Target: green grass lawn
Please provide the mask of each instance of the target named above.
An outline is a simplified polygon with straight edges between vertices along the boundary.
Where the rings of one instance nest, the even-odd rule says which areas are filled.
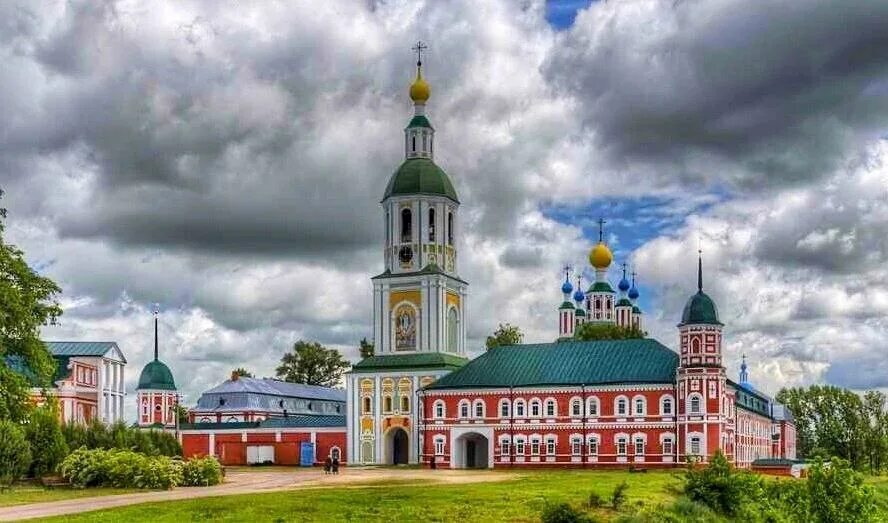
[[[377,479],[369,484],[338,487],[322,487],[270,493],[218,497],[137,505],[45,520],[73,522],[140,521],[179,522],[186,521],[452,521],[471,522],[502,521],[537,522],[545,504],[566,501],[577,507],[585,505],[591,492],[595,492],[607,501],[615,486],[624,481],[629,485],[627,507],[654,507],[672,502],[679,495],[682,471],[635,473],[616,471],[546,471],[521,472],[517,479],[486,483],[446,484],[429,483],[424,485],[399,480],[387,485]],[[867,478],[867,483],[874,487],[878,504],[883,514],[888,514],[888,477]],[[606,508],[594,512],[604,519],[610,519],[617,514]]]
[[[399,481],[389,487],[377,481],[372,486],[324,487],[272,493],[206,498],[182,501],[145,504],[47,520],[76,522],[97,521],[129,521],[149,519],[162,522],[203,521],[442,521],[538,521],[540,513],[546,503],[566,501],[577,505],[585,503],[592,491],[608,499],[616,484],[627,481],[629,503],[657,504],[670,501],[676,496],[681,477],[674,472],[652,472],[644,473],[581,471],[540,471],[524,473],[517,479],[485,483],[408,485]]]
[[[4,507],[31,503],[48,502],[68,499],[90,497],[135,492],[133,489],[96,488],[84,489],[76,489],[68,487],[58,487],[48,488],[38,485],[30,485],[26,486],[17,486],[0,492],[0,507]]]

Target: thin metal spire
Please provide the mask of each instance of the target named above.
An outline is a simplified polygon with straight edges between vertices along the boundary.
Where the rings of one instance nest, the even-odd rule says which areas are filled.
[[[417,43],[412,48],[417,54],[417,67],[421,67],[422,63],[421,58],[422,51],[429,47],[421,41],[417,41]]]
[[[702,263],[702,249],[698,249],[698,291],[702,293],[703,287]]]
[[[157,361],[158,359],[158,317],[159,313],[157,305],[154,311],[154,360]]]
[[[598,221],[599,227],[599,243],[603,243],[603,230],[604,224],[607,222],[602,218],[604,217],[600,217]]]

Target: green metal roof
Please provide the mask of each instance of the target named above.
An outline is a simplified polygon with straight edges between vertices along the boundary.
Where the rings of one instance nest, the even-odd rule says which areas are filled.
[[[71,341],[49,341],[45,343],[53,356],[83,356],[100,357],[115,349],[121,352],[116,342]]]
[[[216,430],[262,428],[307,428],[346,427],[346,419],[344,415],[291,415],[286,417],[278,417],[268,418],[262,421],[234,422],[208,422],[186,423],[180,424],[180,430]]]
[[[623,297],[625,298],[620,298],[617,302],[615,306],[618,307],[624,306],[627,307],[632,307],[633,305],[631,301],[627,298]]]
[[[576,311],[576,315],[579,316],[586,316],[586,315],[585,311],[581,308],[577,308]]]
[[[653,339],[634,339],[630,340],[586,341],[564,341],[555,343],[516,345],[491,349],[460,369],[443,377],[426,388],[431,389],[470,388],[501,388],[514,386],[561,385],[592,385],[622,383],[673,383],[679,362],[677,354]]]
[[[575,309],[575,306],[569,301],[565,301],[560,305],[559,310],[571,309]]]
[[[586,293],[601,292],[612,293],[616,293],[612,288],[608,282],[600,281],[596,281],[589,287]]]
[[[641,314],[641,312],[642,312],[638,306],[633,306],[632,308],[632,312],[635,314]]]
[[[699,324],[703,324],[724,325],[719,321],[717,308],[713,300],[701,290],[700,290],[689,299],[683,310],[681,323],[678,325]]]
[[[419,352],[421,353],[376,355],[364,359],[353,366],[351,372],[372,372],[385,370],[419,368],[440,369],[457,369],[467,364],[468,360],[463,357],[451,354],[435,352]]]
[[[392,176],[386,188],[383,199],[398,195],[414,195],[418,194],[444,196],[459,204],[456,192],[447,174],[430,159],[424,158],[412,158],[406,160]]]
[[[425,115],[415,115],[408,124],[407,128],[411,128],[420,127],[433,129],[433,128],[428,119]]]
[[[153,360],[146,365],[141,372],[137,389],[172,390],[176,390],[176,386],[171,372],[165,364],[158,360]]]

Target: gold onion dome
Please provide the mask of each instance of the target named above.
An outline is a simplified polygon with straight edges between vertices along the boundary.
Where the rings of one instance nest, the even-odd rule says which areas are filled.
[[[603,242],[599,242],[590,250],[589,257],[590,264],[597,269],[605,269],[610,266],[613,260],[613,256],[611,251]]]
[[[414,103],[424,103],[430,98],[430,85],[422,78],[421,70],[418,66],[416,80],[410,85],[410,96]]]

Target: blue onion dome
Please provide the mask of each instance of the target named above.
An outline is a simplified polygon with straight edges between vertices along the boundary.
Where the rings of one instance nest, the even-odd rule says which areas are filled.
[[[629,289],[628,296],[630,299],[634,300],[638,298],[640,294],[637,288],[634,285]]]
[[[618,285],[619,290],[623,292],[627,292],[630,288],[630,284],[628,280],[624,275],[622,279],[620,281]]]
[[[582,302],[585,298],[585,296],[583,292],[578,288],[574,294],[574,300],[578,302]]]
[[[565,294],[569,294],[573,291],[573,287],[571,283],[567,280],[566,279],[561,288],[562,293]]]

